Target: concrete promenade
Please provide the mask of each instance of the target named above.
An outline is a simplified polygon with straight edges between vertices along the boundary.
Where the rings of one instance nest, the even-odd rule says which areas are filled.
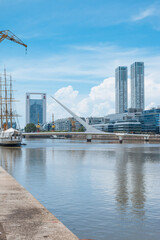
[[[0,166],[0,240],[39,240],[43,239],[48,240],[78,240],[78,238],[68,229],[53,215],[42,205],[28,192],[11,176],[2,168]]]

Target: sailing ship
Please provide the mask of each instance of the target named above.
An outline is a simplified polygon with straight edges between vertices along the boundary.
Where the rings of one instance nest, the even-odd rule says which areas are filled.
[[[10,76],[6,74],[6,69],[4,69],[4,74],[2,75],[1,73],[0,78],[0,145],[3,146],[20,146],[22,141],[22,135],[21,131],[17,130],[13,128],[13,122],[18,116],[14,110],[13,112],[13,102],[15,102],[15,99],[13,98],[12,79],[11,74]]]

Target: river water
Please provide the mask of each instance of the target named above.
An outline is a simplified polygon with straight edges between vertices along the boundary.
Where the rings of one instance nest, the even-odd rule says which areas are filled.
[[[22,185],[51,212],[73,232],[80,238],[88,238],[98,240],[160,240],[160,145],[156,144],[116,144],[104,142],[97,142],[87,143],[84,141],[77,141],[58,139],[32,139],[24,141],[28,144],[20,148],[8,148],[0,147],[0,164]]]

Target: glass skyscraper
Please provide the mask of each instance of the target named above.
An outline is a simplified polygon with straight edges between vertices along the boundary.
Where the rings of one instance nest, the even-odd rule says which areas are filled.
[[[134,108],[144,110],[144,63],[142,62],[136,62],[131,65],[131,108]]]
[[[127,91],[128,86],[127,81],[128,75],[128,71],[127,67],[123,66],[119,66],[115,71],[115,82],[116,104],[116,113],[122,113],[126,111],[128,107],[128,96]]]
[[[46,121],[46,94],[42,93],[26,93],[26,124],[31,123],[38,124],[39,121],[39,124],[44,124]],[[31,95],[35,95],[37,97],[35,98],[31,98]]]

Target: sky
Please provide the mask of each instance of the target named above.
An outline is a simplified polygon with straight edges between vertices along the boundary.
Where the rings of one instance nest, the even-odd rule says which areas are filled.
[[[145,65],[145,105],[146,109],[160,105],[160,1],[148,0],[143,1],[135,0],[123,0],[125,1],[114,0],[110,1],[106,0],[40,0],[0,0],[0,30],[4,30],[8,29],[20,38],[24,43],[28,45],[28,51],[26,56],[24,47],[7,40],[0,43],[0,73],[3,73],[4,65],[9,73],[11,73],[14,80],[15,96],[19,101],[16,105],[17,112],[21,115],[20,121],[22,128],[25,124],[25,92],[42,92],[47,93],[47,121],[51,121],[51,117],[54,112],[55,119],[67,117],[70,116],[49,96],[53,95],[64,104],[80,116],[88,117],[91,116],[103,116],[115,112],[115,68],[118,66],[128,66],[128,87],[130,93],[130,65],[136,61],[143,61]],[[127,104],[130,106],[130,96]]]

